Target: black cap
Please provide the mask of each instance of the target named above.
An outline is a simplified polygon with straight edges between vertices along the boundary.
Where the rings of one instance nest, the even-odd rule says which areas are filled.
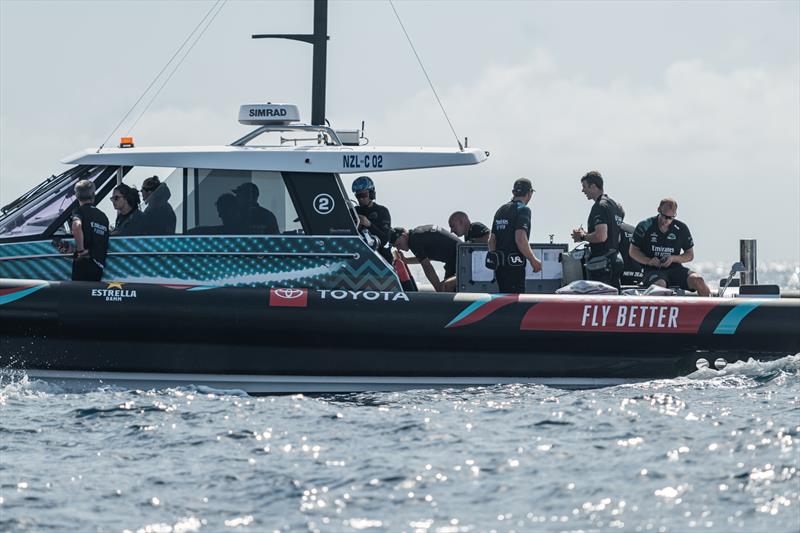
[[[530,180],[526,178],[518,178],[514,183],[512,192],[514,195],[521,196],[526,194],[531,191],[535,191]]]
[[[394,245],[397,239],[406,231],[405,228],[401,227],[394,227],[391,231],[389,239],[389,243],[390,245]]]

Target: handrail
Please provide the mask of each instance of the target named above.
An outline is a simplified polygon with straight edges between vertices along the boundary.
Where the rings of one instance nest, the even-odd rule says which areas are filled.
[[[261,126],[244,136],[231,143],[230,146],[244,146],[250,141],[267,132],[302,131],[312,131],[325,133],[334,141],[333,146],[343,146],[342,142],[334,130],[328,126],[318,125],[297,124],[295,125],[265,125]]]
[[[109,252],[106,256],[195,256],[199,255],[218,256],[273,256],[284,257],[288,256],[295,257],[335,257],[342,258],[357,259],[360,254],[356,253],[311,252],[179,252],[155,251],[153,252]],[[72,254],[51,253],[53,254],[45,254],[18,256],[0,257],[0,261],[46,258],[55,258],[59,257],[68,259],[72,259]]]

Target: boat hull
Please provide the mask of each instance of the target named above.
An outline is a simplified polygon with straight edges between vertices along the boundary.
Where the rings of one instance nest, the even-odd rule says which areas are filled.
[[[531,295],[446,294],[363,291],[245,288],[6,280],[0,281],[0,366],[25,371],[29,377],[83,384],[101,382],[136,387],[196,384],[255,392],[338,392],[530,382],[561,386],[587,387],[685,375],[695,370],[698,359],[735,361],[751,358],[772,359],[800,352],[800,300],[768,300]]]

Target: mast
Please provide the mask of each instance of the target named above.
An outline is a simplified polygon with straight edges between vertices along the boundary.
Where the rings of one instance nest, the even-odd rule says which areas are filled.
[[[252,35],[252,39],[266,39],[273,38],[293,40],[309,43],[313,46],[312,75],[312,112],[311,125],[325,125],[326,74],[327,52],[327,42],[329,38],[327,34],[327,8],[328,0],[314,0],[314,34],[260,34]]]

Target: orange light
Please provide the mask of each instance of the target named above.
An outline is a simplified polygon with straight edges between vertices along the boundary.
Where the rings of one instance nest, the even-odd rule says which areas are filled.
[[[130,148],[134,147],[134,141],[133,137],[121,137],[119,147],[122,148]]]

